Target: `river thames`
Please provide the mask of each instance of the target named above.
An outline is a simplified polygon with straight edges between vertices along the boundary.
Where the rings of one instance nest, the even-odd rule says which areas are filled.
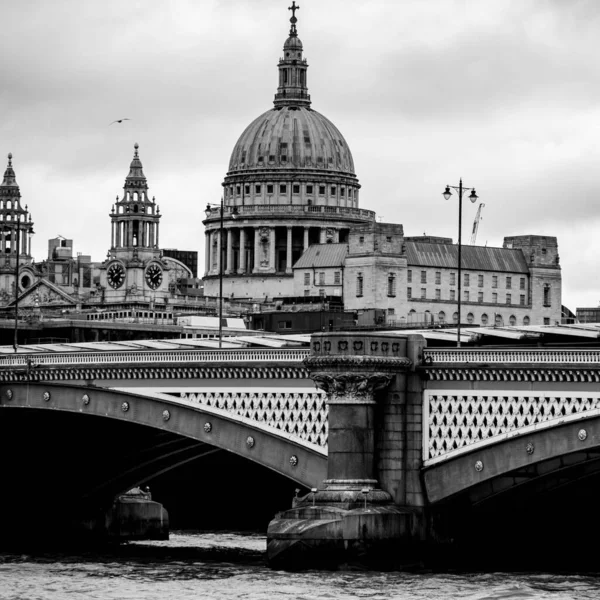
[[[545,573],[541,572],[509,573],[454,572],[448,573],[423,572],[413,573],[361,571],[313,571],[293,573],[268,569],[265,558],[266,540],[265,535],[224,532],[207,532],[174,531],[169,541],[131,543],[115,548],[113,552],[49,553],[0,553],[0,599],[5,600],[63,600],[67,598],[95,599],[178,600],[196,599],[295,600],[312,600],[366,598],[371,600],[404,599],[425,599],[430,600],[456,598],[477,600],[492,599],[600,599],[600,573]]]

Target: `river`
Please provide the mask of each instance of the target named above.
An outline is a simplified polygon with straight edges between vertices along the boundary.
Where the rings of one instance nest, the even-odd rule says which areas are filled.
[[[270,570],[265,563],[266,539],[264,535],[226,532],[202,532],[174,531],[169,541],[128,543],[116,548],[112,552],[46,553],[0,553],[0,600],[64,600],[68,598],[89,599],[147,600],[230,599],[259,600],[340,600],[363,598],[371,600],[408,599],[446,600],[456,598],[471,600],[500,599],[600,599],[600,573],[445,573],[423,572],[416,573],[353,571],[312,571],[297,573]]]

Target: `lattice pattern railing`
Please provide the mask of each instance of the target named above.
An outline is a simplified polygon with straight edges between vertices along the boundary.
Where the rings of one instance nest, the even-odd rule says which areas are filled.
[[[480,363],[509,364],[520,363],[524,365],[533,363],[544,364],[572,364],[595,365],[600,364],[600,350],[584,349],[499,349],[495,350],[479,349],[427,349],[423,351],[424,365],[446,363],[462,363],[464,367],[471,363]]]
[[[227,392],[212,392],[182,393],[178,396],[187,400],[212,407],[221,409],[266,425],[299,439],[325,448],[327,444],[328,429],[326,397],[322,392],[240,392],[235,391]]]
[[[91,351],[38,354],[23,354],[0,356],[0,368],[27,367],[29,358],[33,366],[57,365],[78,365],[91,364],[95,365],[122,364],[191,363],[219,363],[282,362],[301,362],[310,354],[308,349],[271,349],[192,350],[132,351],[111,351],[107,352]]]
[[[424,393],[424,421],[425,425],[423,451],[424,462],[430,464],[495,442],[531,428],[551,427],[559,422],[565,422],[580,418],[591,411],[600,409],[600,392],[525,393],[521,391],[505,391],[502,395],[453,390],[429,390]]]

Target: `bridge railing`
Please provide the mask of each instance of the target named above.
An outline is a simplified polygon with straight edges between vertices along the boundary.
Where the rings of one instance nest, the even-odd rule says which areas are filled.
[[[486,364],[522,364],[526,363],[549,364],[581,364],[595,365],[600,364],[600,350],[590,349],[551,349],[547,348],[533,349],[450,349],[425,349],[423,353],[424,365],[431,365],[452,363],[463,364],[469,363]]]
[[[91,351],[47,353],[16,354],[0,356],[0,369],[34,366],[49,366],[129,364],[184,363],[239,363],[280,361],[295,362],[302,362],[309,354],[309,349],[232,349],[212,350],[167,350],[129,351]]]

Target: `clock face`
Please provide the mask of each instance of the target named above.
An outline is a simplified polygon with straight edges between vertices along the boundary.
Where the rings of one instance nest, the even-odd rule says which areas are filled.
[[[145,278],[148,285],[151,289],[157,289],[160,285],[162,281],[163,277],[162,270],[158,264],[153,263],[147,267],[145,274]]]
[[[116,289],[120,288],[123,284],[125,280],[125,270],[122,264],[117,262],[110,265],[107,271],[107,280],[110,286]]]

